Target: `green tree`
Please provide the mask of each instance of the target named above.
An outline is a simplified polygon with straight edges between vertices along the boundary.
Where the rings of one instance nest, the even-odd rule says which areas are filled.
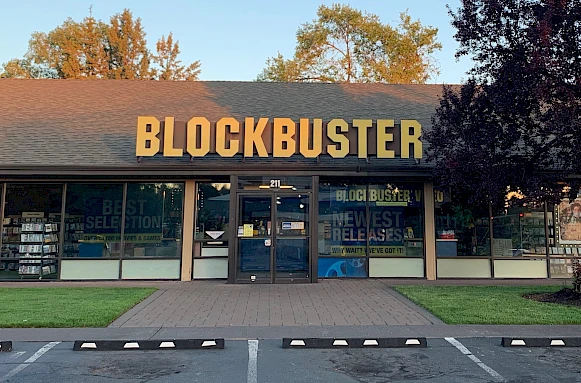
[[[34,32],[29,40],[28,49],[23,58],[15,58],[0,66],[0,76],[12,78],[66,78],[89,79],[148,79],[197,80],[200,70],[200,64],[198,60],[185,67],[178,58],[180,52],[178,42],[173,43],[173,35],[161,38],[157,45],[157,55],[154,55],[148,50],[143,27],[139,18],[135,19],[129,10],[125,9],[122,13],[112,16],[108,24],[94,18],[91,13],[79,23],[68,17],[63,24],[48,32]],[[159,64],[159,70],[150,66],[152,60]]]
[[[97,21],[90,15],[81,24],[81,46],[84,64],[84,73],[87,78],[103,79],[108,77],[109,65],[106,49],[105,50],[109,26],[101,21]]]
[[[470,79],[460,87],[445,87],[439,105],[433,118],[432,130],[423,135],[428,143],[428,160],[433,161],[437,186],[453,190],[465,206],[491,202],[496,206],[505,206],[508,191],[517,192],[525,196],[524,202],[558,202],[562,197],[565,184],[570,187],[570,198],[575,198],[581,184],[581,163],[579,159],[579,141],[581,137],[581,28],[581,2],[556,0],[463,0],[457,11],[450,10],[459,46],[456,56],[472,55],[474,66],[469,72]]]
[[[431,55],[442,47],[437,40],[437,28],[425,27],[418,21],[413,21],[406,11],[400,14],[400,23],[396,28],[382,23],[377,15],[362,12],[347,5],[334,4],[330,7],[323,5],[319,7],[316,20],[302,25],[297,32],[297,43],[294,55],[291,59],[286,59],[279,53],[277,57],[269,58],[266,63],[266,67],[257,77],[257,81],[310,81],[333,82],[375,82],[398,83],[424,83],[438,73],[437,63]]]
[[[153,56],[153,60],[159,67],[159,69],[155,69],[156,73],[156,77],[160,80],[180,80],[193,81],[198,80],[198,76],[200,72],[200,62],[196,61],[188,66],[181,65],[181,60],[177,59],[180,53],[179,45],[179,41],[174,42],[172,33],[170,33],[166,39],[163,35],[157,42],[156,47],[157,55]]]
[[[35,32],[31,35],[28,50],[23,59],[16,59],[4,64],[3,77],[38,78],[105,78],[108,67],[103,44],[107,26],[101,22],[97,22],[91,15],[79,23],[69,18],[65,22],[48,33],[40,32]]]
[[[109,67],[108,77],[115,79],[145,79],[153,77],[150,68],[150,63],[151,57],[146,45],[147,43],[145,38],[146,34],[142,27],[140,18],[134,19],[132,13],[126,8],[121,14],[117,14],[111,17],[110,24],[107,35],[107,42],[106,51],[108,55]]]
[[[33,73],[34,73],[31,67],[31,63],[27,60],[23,59],[12,59],[2,65],[2,70],[0,73],[0,77],[5,78],[36,78]]]

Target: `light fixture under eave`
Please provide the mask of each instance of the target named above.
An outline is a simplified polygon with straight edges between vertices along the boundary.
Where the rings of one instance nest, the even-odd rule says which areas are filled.
[[[282,185],[281,184],[280,189],[291,189],[294,187],[291,185]]]
[[[259,188],[262,189],[268,189],[271,187],[268,185],[259,185]]]

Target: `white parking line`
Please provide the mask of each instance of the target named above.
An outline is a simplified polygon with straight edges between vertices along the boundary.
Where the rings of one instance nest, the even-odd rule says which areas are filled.
[[[17,359],[21,356],[27,352],[24,351],[18,351],[20,352],[15,352],[11,355],[8,357],[7,361],[10,362]]]
[[[461,343],[454,338],[446,338],[444,339],[458,349],[461,353],[465,355],[471,360],[493,377],[497,381],[502,382],[506,382],[506,379],[496,371],[485,364],[478,358],[474,355]]]
[[[257,383],[257,356],[259,340],[248,340],[249,357],[248,361],[248,365],[247,382],[250,383]]]
[[[0,382],[3,382],[7,380],[23,370],[55,346],[62,342],[50,342],[38,350],[37,352],[27,359],[21,364],[16,367],[2,377],[0,377]]]

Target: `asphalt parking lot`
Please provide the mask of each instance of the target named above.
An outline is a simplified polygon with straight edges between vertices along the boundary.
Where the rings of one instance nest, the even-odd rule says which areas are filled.
[[[0,382],[229,382],[233,383],[284,382],[367,382],[371,383],[392,382],[581,382],[581,348],[503,348],[499,338],[476,338],[456,339],[456,346],[441,338],[428,339],[428,348],[368,349],[282,349],[280,340],[240,341],[227,341],[224,349],[207,350],[105,351],[73,351],[73,342],[17,342],[13,344],[13,351],[0,353]]]

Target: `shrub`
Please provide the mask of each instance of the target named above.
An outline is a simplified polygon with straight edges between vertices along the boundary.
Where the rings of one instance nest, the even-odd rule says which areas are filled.
[[[573,287],[573,291],[579,294],[581,294],[581,263],[578,258],[574,258],[572,262],[573,270],[573,281],[572,283]]]

